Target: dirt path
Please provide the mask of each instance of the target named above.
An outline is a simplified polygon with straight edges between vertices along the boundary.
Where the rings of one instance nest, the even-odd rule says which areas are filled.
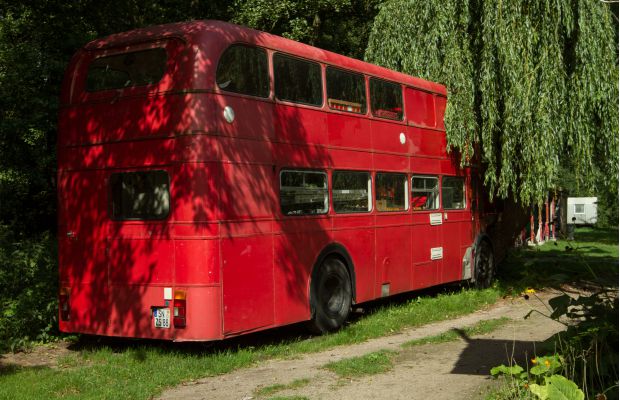
[[[480,397],[481,388],[490,385],[489,370],[494,366],[508,362],[511,356],[523,365],[535,352],[536,346],[565,327],[537,314],[526,320],[522,319],[532,308],[545,311],[545,305],[535,297],[528,300],[519,298],[502,301],[487,310],[477,312],[463,317],[407,330],[399,334],[379,338],[355,345],[338,347],[330,350],[293,359],[267,361],[255,367],[244,369],[228,374],[186,383],[163,393],[159,399],[202,399],[243,400],[269,398],[256,395],[256,389],[277,384],[286,385],[297,379],[308,379],[309,383],[301,388],[280,391],[271,396],[303,396],[313,399],[474,399]],[[389,372],[383,374],[345,380],[320,367],[329,362],[362,355],[383,349],[397,351],[394,368]],[[435,335],[457,328],[470,326],[482,320],[499,318],[508,316],[510,322],[488,335],[476,336],[442,344],[430,344],[404,349],[400,346],[407,341]],[[539,299],[547,300],[555,295],[552,291],[538,294]]]

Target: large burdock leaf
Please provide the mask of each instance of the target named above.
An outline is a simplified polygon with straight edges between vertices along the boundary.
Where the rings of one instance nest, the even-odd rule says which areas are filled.
[[[549,400],[584,400],[584,394],[575,383],[561,375],[553,375],[547,379],[547,391]]]

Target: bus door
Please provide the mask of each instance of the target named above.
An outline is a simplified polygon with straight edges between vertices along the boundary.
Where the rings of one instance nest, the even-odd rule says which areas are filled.
[[[467,208],[466,194],[465,185],[466,181],[465,176],[442,176],[441,183],[443,214],[443,241],[444,245],[443,252],[444,259],[441,277],[441,282],[451,282],[463,279],[462,260],[467,248],[472,243],[466,239],[472,228],[472,217],[471,213]]]
[[[440,283],[443,258],[442,230],[443,216],[439,209],[439,176],[427,175],[413,175],[411,179],[411,205],[413,213],[412,236],[413,241],[412,256],[413,278],[412,288],[416,289],[431,286]]]

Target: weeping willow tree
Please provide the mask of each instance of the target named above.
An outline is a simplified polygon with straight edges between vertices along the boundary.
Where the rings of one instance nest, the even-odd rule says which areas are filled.
[[[549,189],[555,187],[562,171],[571,170],[584,187],[605,186],[617,193],[618,171],[618,76],[616,38],[613,16],[607,4],[594,0],[472,0],[465,2],[458,0],[389,0],[382,7],[375,20],[365,57],[371,62],[445,84],[449,98],[445,119],[449,147],[457,149],[468,158],[474,153],[484,167],[484,180],[490,195],[505,198],[512,196],[523,204],[540,203]]]

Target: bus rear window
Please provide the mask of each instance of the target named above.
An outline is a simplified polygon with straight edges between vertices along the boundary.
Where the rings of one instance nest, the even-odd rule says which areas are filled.
[[[157,170],[155,171],[143,171],[133,172],[113,173],[110,178],[111,194],[111,202],[110,207],[112,219],[117,220],[134,220],[163,219],[167,217],[170,208],[169,177],[166,171]]]
[[[158,83],[163,76],[166,68],[167,56],[165,48],[157,48],[141,51],[131,52],[102,57],[96,59],[90,64],[87,75],[86,84],[86,90],[89,92],[94,92],[106,90],[148,85]]]

